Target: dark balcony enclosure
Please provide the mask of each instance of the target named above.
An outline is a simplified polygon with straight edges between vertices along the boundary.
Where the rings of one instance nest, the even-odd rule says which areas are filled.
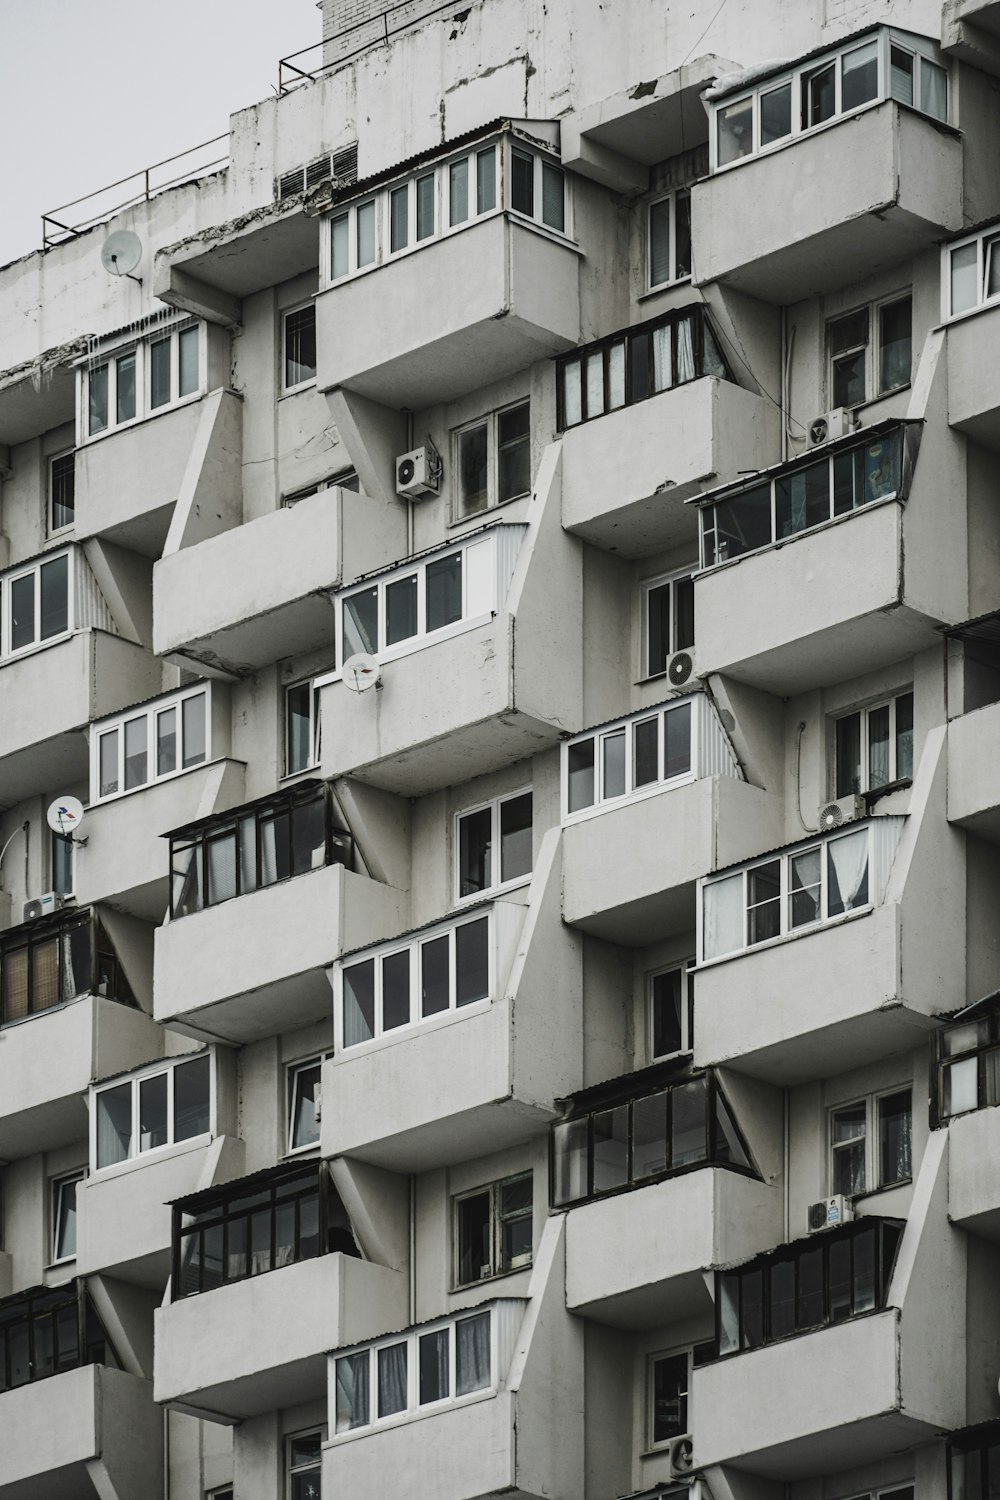
[[[0,1300],[0,1393],[23,1385],[90,1364],[101,1364],[119,1368],[119,1363],[81,1281],[72,1281],[56,1289],[34,1288]]]
[[[1000,994],[994,994],[965,1009],[937,1033],[934,1040],[936,1086],[932,1102],[932,1123],[943,1124],[955,1115],[1000,1104]]]
[[[120,963],[101,922],[90,909],[80,911],[69,910],[10,929],[0,937],[0,1025],[20,1021],[92,992],[133,1007],[136,1003]]]

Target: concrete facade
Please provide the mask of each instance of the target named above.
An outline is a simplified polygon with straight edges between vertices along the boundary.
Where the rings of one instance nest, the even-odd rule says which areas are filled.
[[[279,95],[231,116],[228,164],[0,271],[0,1500],[382,1500],[980,1500],[1000,1449],[1000,935],[1000,577],[998,321],[1000,317],[1000,6],[993,0],[733,0],[713,13],[671,1],[324,1],[316,48],[282,65]],[[139,237],[138,280],[108,276],[99,249],[112,228]]]

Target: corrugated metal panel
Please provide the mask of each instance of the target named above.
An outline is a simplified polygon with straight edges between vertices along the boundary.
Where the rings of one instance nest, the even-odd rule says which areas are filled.
[[[883,903],[888,879],[905,820],[903,815],[873,817],[870,822],[871,834],[871,896],[874,904]]]
[[[731,744],[723,729],[714,706],[707,694],[699,693],[695,695],[697,757],[696,774],[699,778],[721,775],[741,778],[741,771]]]
[[[526,523],[513,523],[500,526],[496,533],[497,583],[497,599],[501,607],[505,604],[507,593],[523,540],[528,528]]]
[[[74,619],[73,624],[75,629],[97,628],[118,635],[120,632],[81,548],[75,546],[71,551],[71,565],[73,572]]]

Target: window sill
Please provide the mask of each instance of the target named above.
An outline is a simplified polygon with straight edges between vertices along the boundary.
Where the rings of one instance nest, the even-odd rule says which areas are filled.
[[[823,921],[816,921],[793,932],[786,933],[766,941],[709,959],[703,959],[694,967],[697,971],[780,947],[872,915],[876,908],[874,904],[869,904],[863,908],[838,915]]]
[[[756,558],[768,555],[805,539],[821,535],[833,528],[850,522],[863,513],[875,511],[888,504],[906,504],[903,498],[897,491],[887,495],[873,499],[842,515],[834,517],[758,548],[697,569],[692,576],[697,580]]]
[[[345,1443],[369,1437],[376,1437],[381,1433],[427,1419],[486,1400],[494,1399],[498,1394],[498,1386],[493,1385],[483,1390],[473,1392],[465,1396],[449,1398],[430,1404],[425,1408],[401,1413],[396,1416],[369,1423],[362,1427],[334,1435],[325,1441],[322,1446],[325,1451],[335,1448]]]
[[[301,382],[295,386],[285,387],[283,386],[277,397],[279,403],[287,398],[300,394],[308,390],[314,390],[317,386],[317,381],[315,376],[308,380]]]
[[[636,300],[640,305],[652,299],[677,290],[690,287],[692,283],[692,276],[690,272],[671,281],[664,282],[637,295]]]
[[[101,796],[93,796],[87,811],[92,812],[102,806],[120,801],[138,794],[151,791],[162,785],[166,785],[211,766],[222,763],[227,757],[212,757],[214,758],[201,760],[194,764],[149,780],[139,785]]]
[[[693,783],[700,779],[691,772],[684,775],[661,782],[637,792],[633,792],[572,813],[565,813],[562,819],[562,827],[569,827],[606,813],[615,811],[627,806],[648,800],[653,797]]]
[[[461,527],[467,527],[472,531],[489,522],[483,520],[508,507],[530,500],[533,496],[530,490],[518,495],[489,505],[483,509],[462,517],[454,517],[447,522],[449,531],[456,531]]]
[[[91,1170],[83,1185],[88,1189],[95,1184],[119,1177],[143,1168],[153,1163],[175,1158],[196,1151],[204,1150],[216,1138],[209,1132],[180,1142],[169,1144],[143,1152],[126,1160]]]
[[[495,886],[491,886],[480,891],[456,897],[453,904],[453,911],[460,912],[469,906],[510,894],[515,891],[529,888],[532,880],[532,871],[524,875]]]
[[[675,1443],[685,1441],[692,1441],[691,1433],[682,1433],[673,1438],[663,1440],[658,1443],[650,1445],[640,1450],[638,1456],[640,1460],[654,1460],[668,1457],[672,1447]]]
[[[525,1264],[509,1270],[496,1272],[489,1276],[473,1282],[452,1284],[448,1289],[448,1296],[460,1296],[475,1292],[482,1286],[491,1286],[498,1282],[507,1280],[531,1271],[534,1260],[529,1260]],[[464,1310],[460,1308],[450,1310],[449,1314]]]
[[[481,999],[393,1029],[379,1036],[349,1045],[340,1040],[332,1060],[335,1067],[346,1063],[353,1058],[373,1053],[394,1045],[398,1042],[414,1040],[418,1037],[464,1021],[468,1017],[485,1013],[490,1010],[494,1002],[492,996]]]
[[[202,399],[209,393],[200,387],[198,391],[141,414],[131,420],[111,426],[97,433],[83,435],[77,448],[81,449],[126,431],[132,430],[171,412],[194,404]]]
[[[279,786],[295,784],[299,778],[317,775],[320,771],[320,762],[317,761],[293,771],[287,772],[279,778]]]
[[[435,645],[491,623],[496,619],[497,611],[490,612],[458,621],[439,630],[414,637],[410,641],[391,647],[375,656],[380,668],[406,658]],[[343,683],[342,671],[338,669],[312,680],[314,690],[336,683]]]
[[[7,666],[33,656],[47,649],[63,644],[78,634],[83,630],[70,629],[59,634],[8,653],[0,657],[0,667]],[[83,627],[83,629],[94,629],[98,627]]]

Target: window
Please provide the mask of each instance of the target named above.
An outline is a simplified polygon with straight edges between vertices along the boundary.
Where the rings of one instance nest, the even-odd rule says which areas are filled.
[[[828,384],[830,406],[853,408],[875,397],[908,385],[911,377],[912,353],[912,298],[907,295],[866,307],[834,319],[827,324],[827,339],[830,362]]]
[[[509,544],[523,535],[525,528],[518,523],[517,530],[495,527],[475,531],[450,548],[431,551],[420,561],[387,569],[362,586],[337,596],[338,660],[343,662],[356,653],[369,653],[387,661],[421,648],[435,632],[468,628],[487,619],[502,603],[516,558],[516,547]],[[314,688],[338,677],[314,680]]]
[[[462,519],[529,493],[531,486],[530,403],[526,401],[492,414],[454,433],[458,487],[456,502],[456,519]]]
[[[211,684],[204,685],[152,701],[142,707],[96,723],[91,730],[91,800],[98,803],[185,772],[211,759]]]
[[[856,825],[853,829],[751,864],[733,873],[702,880],[702,902],[701,962],[728,956],[760,944],[869,907],[874,899],[870,869],[872,828],[871,822]],[[890,835],[898,836],[899,820],[894,820]]]
[[[937,1119],[941,1122],[961,1113],[1000,1104],[1000,1010],[980,1004],[952,1024],[942,1029],[937,1037],[935,1102]]]
[[[285,775],[292,775],[319,764],[320,756],[320,730],[319,695],[310,680],[285,689]]]
[[[287,1475],[286,1494],[287,1500],[320,1500],[321,1494],[322,1445],[324,1430],[319,1429],[294,1435],[286,1439],[286,1461]]]
[[[212,1074],[211,1057],[207,1054],[148,1070],[93,1091],[91,1158],[95,1171],[164,1147],[211,1133]]]
[[[127,979],[100,922],[88,911],[69,910],[54,917],[28,923],[0,934],[0,1025],[20,1021],[66,1003],[81,995],[98,994],[131,1006],[135,1004]]]
[[[489,1309],[424,1326],[336,1358],[335,1391],[336,1429],[337,1436],[389,1420],[413,1416],[433,1406],[485,1392],[492,1392],[494,1379],[493,1310]]]
[[[336,1049],[348,1048],[467,1005],[490,998],[492,993],[491,918],[490,914],[431,930],[406,944],[380,949],[378,954],[341,965],[339,976],[340,1005],[336,1008],[340,1033]]]
[[[321,1255],[339,1252],[356,1257],[358,1253],[348,1217],[324,1165],[293,1163],[190,1196],[174,1203],[172,1297],[177,1300]]]
[[[654,1076],[663,1082],[654,1089],[635,1090],[635,1083],[620,1092],[607,1087],[587,1092],[586,1098],[599,1095],[593,1106],[576,1108],[567,1119],[553,1125],[551,1135],[551,1171],[552,1207],[557,1208],[613,1192],[639,1188],[686,1169],[720,1164],[750,1173],[755,1169],[731,1111],[712,1073],[676,1078],[676,1069],[660,1068]]]
[[[935,44],[912,33],[881,26],[864,39],[855,38],[821,58],[760,78],[753,88],[709,102],[712,125],[710,132],[711,170],[717,171],[752,155],[786,143],[837,118],[889,98],[947,123],[949,110],[947,70],[936,59],[941,55]]]
[[[909,1180],[912,1174],[912,1118],[911,1089],[907,1087],[838,1107],[830,1111],[830,1192],[851,1197]]]
[[[49,462],[49,505],[48,530],[52,534],[73,526],[75,518],[75,451],[53,457]]]
[[[0,579],[0,656],[7,658],[36,648],[69,633],[72,619],[70,552],[49,553],[29,565],[12,570]]]
[[[281,496],[281,507],[291,508],[299,502],[332,488],[338,488],[360,493],[360,479],[355,469],[347,469],[302,489]]]
[[[1000,229],[994,225],[943,249],[942,284],[942,316],[948,319],[988,304],[1000,294]]]
[[[201,323],[189,323],[158,330],[128,347],[93,356],[81,370],[82,418],[80,425],[83,440],[102,435],[204,392],[207,347]]]
[[[871,427],[861,439],[837,443],[821,455],[782,468],[776,478],[752,481],[730,489],[722,497],[702,505],[702,567],[709,568],[787,539],[880,499],[906,499],[909,475],[919,439],[910,423]]]
[[[85,1175],[82,1170],[69,1175],[54,1179],[51,1184],[52,1261],[55,1263],[76,1258],[77,1186]]]
[[[72,894],[74,889],[74,841],[71,836],[50,831],[50,842],[51,889],[59,894],[68,895]]]
[[[670,658],[676,651],[688,650],[694,645],[694,618],[695,594],[693,578],[689,573],[651,579],[641,585],[642,654],[641,675],[645,677],[664,675]]]
[[[648,1045],[650,1059],[658,1059],[691,1051],[693,1044],[693,1025],[694,1017],[692,959],[685,964],[653,972],[647,976],[646,1001],[648,1024]]]
[[[457,896],[459,900],[503,887],[530,874],[532,867],[532,791],[528,789],[493,801],[457,816]]]
[[[692,777],[692,697],[685,697],[565,742],[563,754],[564,819],[614,800],[660,789],[664,785]]]
[[[353,841],[348,831],[334,827],[328,793],[323,785],[309,780],[229,814],[221,814],[170,834],[171,890],[171,916],[177,918],[335,863],[350,867],[353,862]]]
[[[760,1257],[734,1271],[716,1272],[716,1310],[718,1356],[740,1353],[798,1333],[809,1332],[884,1306],[903,1223],[887,1219],[866,1218]]]
[[[211,1490],[206,1492],[205,1500],[234,1500],[234,1492],[232,1486],[227,1486],[220,1488]]]
[[[700,304],[679,310],[619,332],[561,357],[557,364],[557,420],[560,431],[705,376],[730,379],[708,318]]]
[[[288,1069],[287,1077],[288,1125],[288,1152],[297,1151],[316,1145],[320,1138],[319,1106],[322,1064],[323,1059],[320,1057],[296,1064]]]
[[[56,1289],[32,1289],[0,1300],[0,1393],[70,1370],[97,1363],[117,1367],[118,1363],[82,1281],[71,1281]]]
[[[691,1432],[689,1398],[692,1366],[696,1366],[714,1356],[714,1343],[705,1343],[682,1351],[652,1355],[647,1362],[647,1443],[650,1448],[671,1443]],[[677,1455],[673,1467],[679,1467],[682,1462],[692,1467],[692,1455],[688,1443],[685,1452]]]
[[[316,375],[317,354],[316,335],[316,312],[315,303],[311,303],[285,313],[283,317],[283,334],[284,356],[283,384],[285,391],[295,389],[314,380]]]
[[[471,1285],[530,1265],[532,1261],[532,1213],[533,1179],[530,1171],[497,1182],[455,1198],[455,1282],[457,1286]]]
[[[564,173],[554,162],[519,145],[512,145],[510,156],[510,209],[529,218],[538,219],[548,227],[562,233],[565,228],[565,198]]]
[[[691,233],[690,196],[687,190],[678,190],[652,201],[648,207],[648,242],[647,253],[648,281],[650,289],[689,277],[691,273]]]
[[[835,796],[839,798],[870,792],[913,777],[913,692],[909,691],[888,700],[837,718],[834,723],[835,757]]]
[[[966,1433],[952,1433],[948,1439],[948,1500],[994,1500],[1000,1477],[1000,1422],[978,1424]],[[912,1487],[899,1492],[898,1500],[913,1500]],[[897,1500],[896,1496],[887,1496],[883,1500]]]

